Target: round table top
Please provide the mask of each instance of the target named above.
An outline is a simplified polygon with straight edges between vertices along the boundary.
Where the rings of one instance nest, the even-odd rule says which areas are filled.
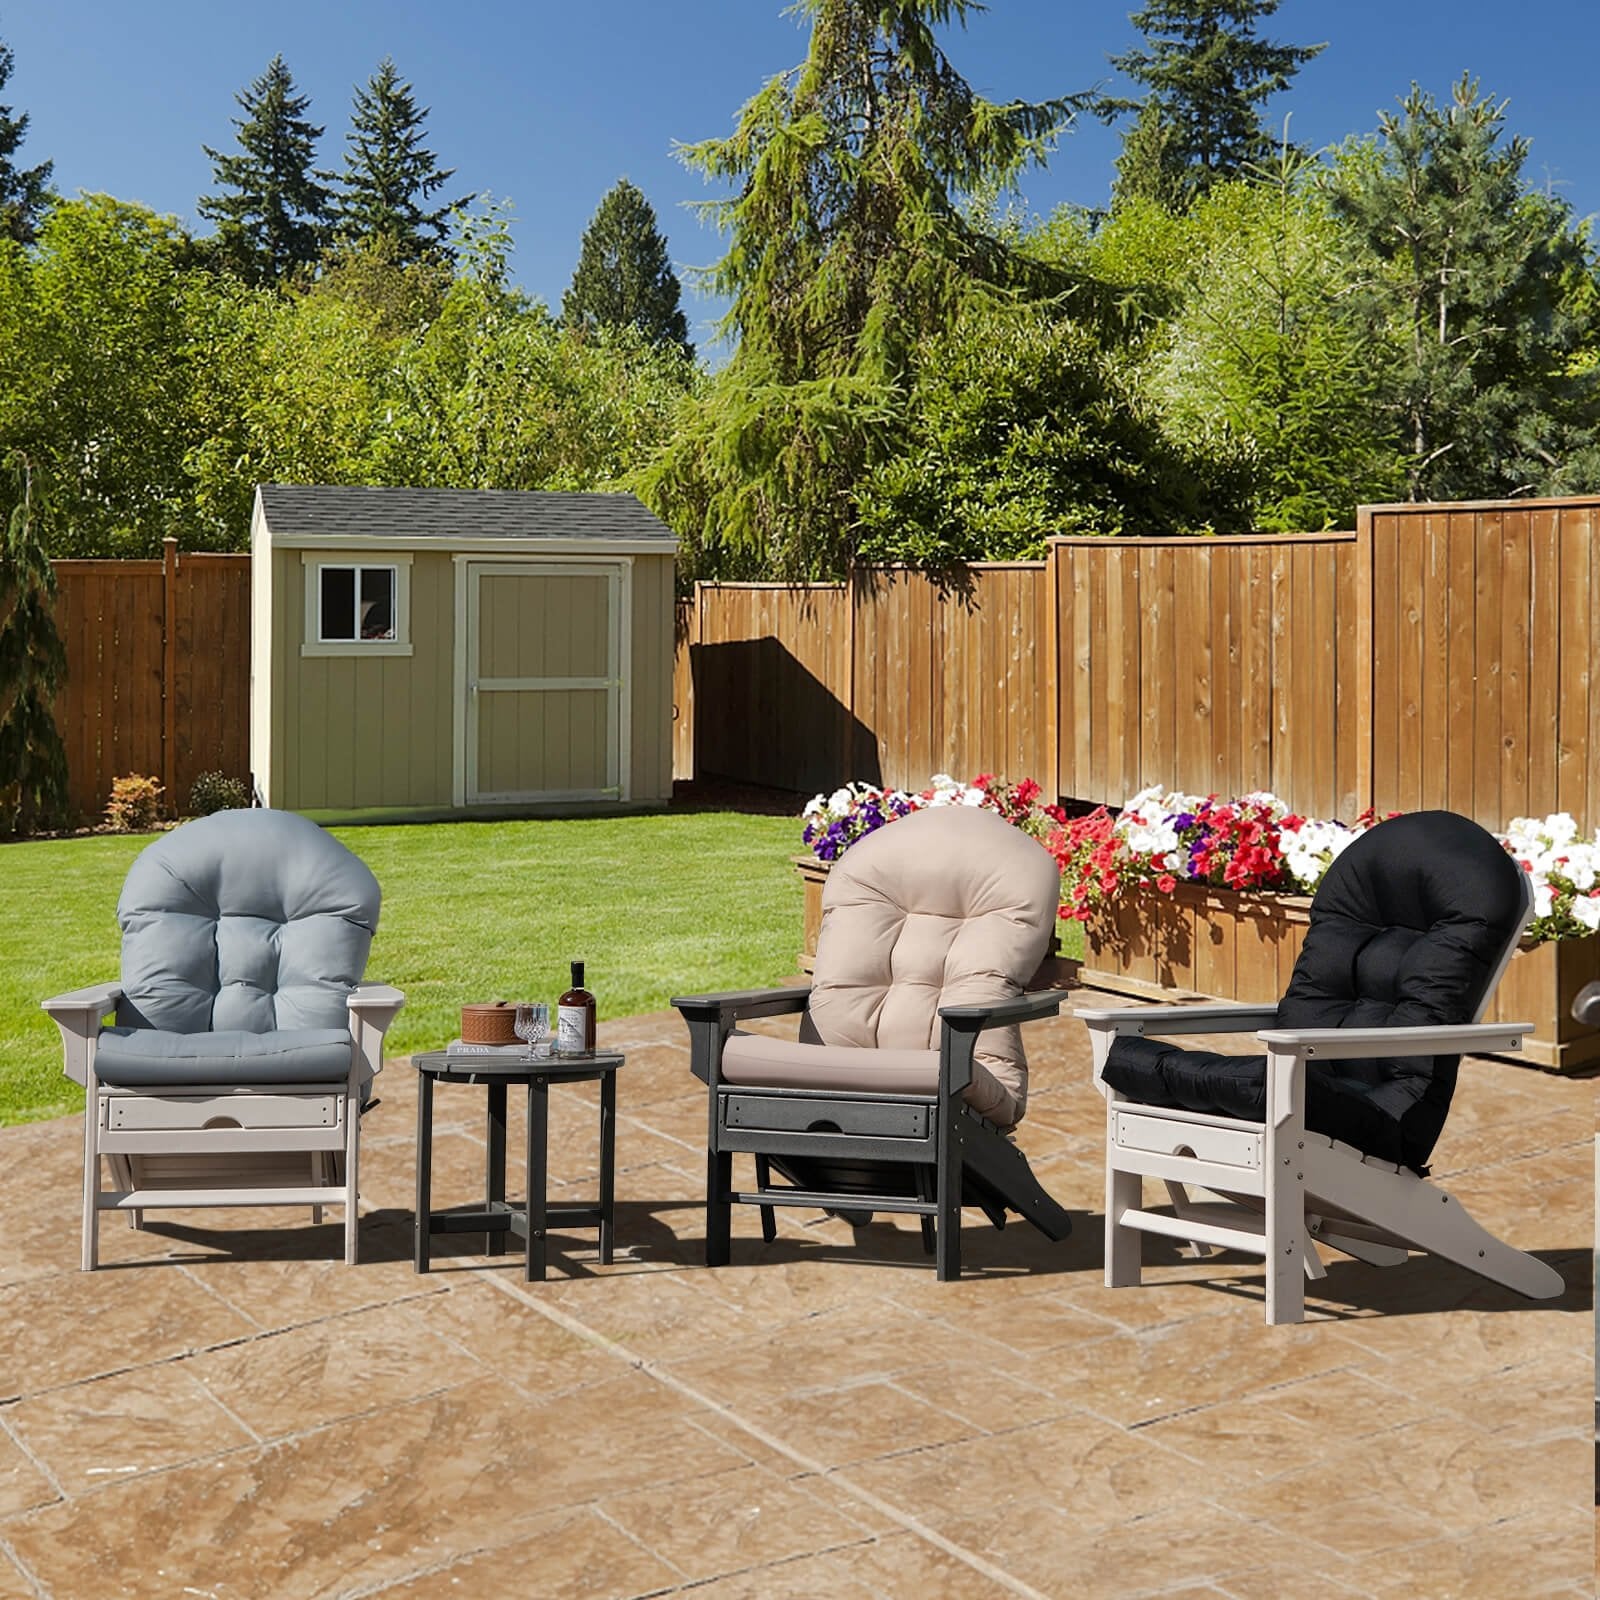
[[[625,1055],[621,1052],[599,1050],[577,1054],[553,1054],[537,1057],[497,1056],[453,1056],[443,1050],[414,1053],[411,1059],[413,1068],[436,1078],[489,1081],[524,1081],[539,1077],[566,1078],[595,1077],[624,1065]]]

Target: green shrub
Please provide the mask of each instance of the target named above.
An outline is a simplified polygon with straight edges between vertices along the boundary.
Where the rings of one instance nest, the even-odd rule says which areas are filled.
[[[189,814],[196,816],[207,816],[224,809],[245,809],[250,807],[250,795],[243,781],[213,769],[202,773],[195,780],[189,793]]]

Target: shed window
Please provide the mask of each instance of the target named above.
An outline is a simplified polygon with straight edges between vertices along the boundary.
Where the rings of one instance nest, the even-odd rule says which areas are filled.
[[[320,568],[318,599],[318,639],[323,642],[394,642],[398,637],[396,626],[397,574],[395,566],[325,565]]]

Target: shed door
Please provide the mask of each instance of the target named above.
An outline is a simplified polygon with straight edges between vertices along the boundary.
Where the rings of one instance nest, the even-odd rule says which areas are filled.
[[[473,562],[466,564],[465,801],[470,803],[618,797],[621,792],[622,567],[600,563]]]

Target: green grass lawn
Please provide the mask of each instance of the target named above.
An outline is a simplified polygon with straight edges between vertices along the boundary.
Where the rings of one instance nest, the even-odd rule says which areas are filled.
[[[800,848],[798,823],[790,818],[706,812],[624,817],[348,828],[331,831],[371,866],[384,890],[383,911],[366,976],[402,988],[408,1003],[385,1042],[389,1055],[440,1046],[456,1034],[463,1001],[554,999],[568,986],[568,961],[583,958],[602,1018],[658,1010],[673,994],[765,985],[795,973],[802,936],[800,886],[789,860]],[[38,1006],[49,995],[117,977],[120,957],[115,907],[125,872],[149,837],[94,836],[0,846],[0,1126],[81,1109],[82,1092],[62,1075],[58,1032]]]

